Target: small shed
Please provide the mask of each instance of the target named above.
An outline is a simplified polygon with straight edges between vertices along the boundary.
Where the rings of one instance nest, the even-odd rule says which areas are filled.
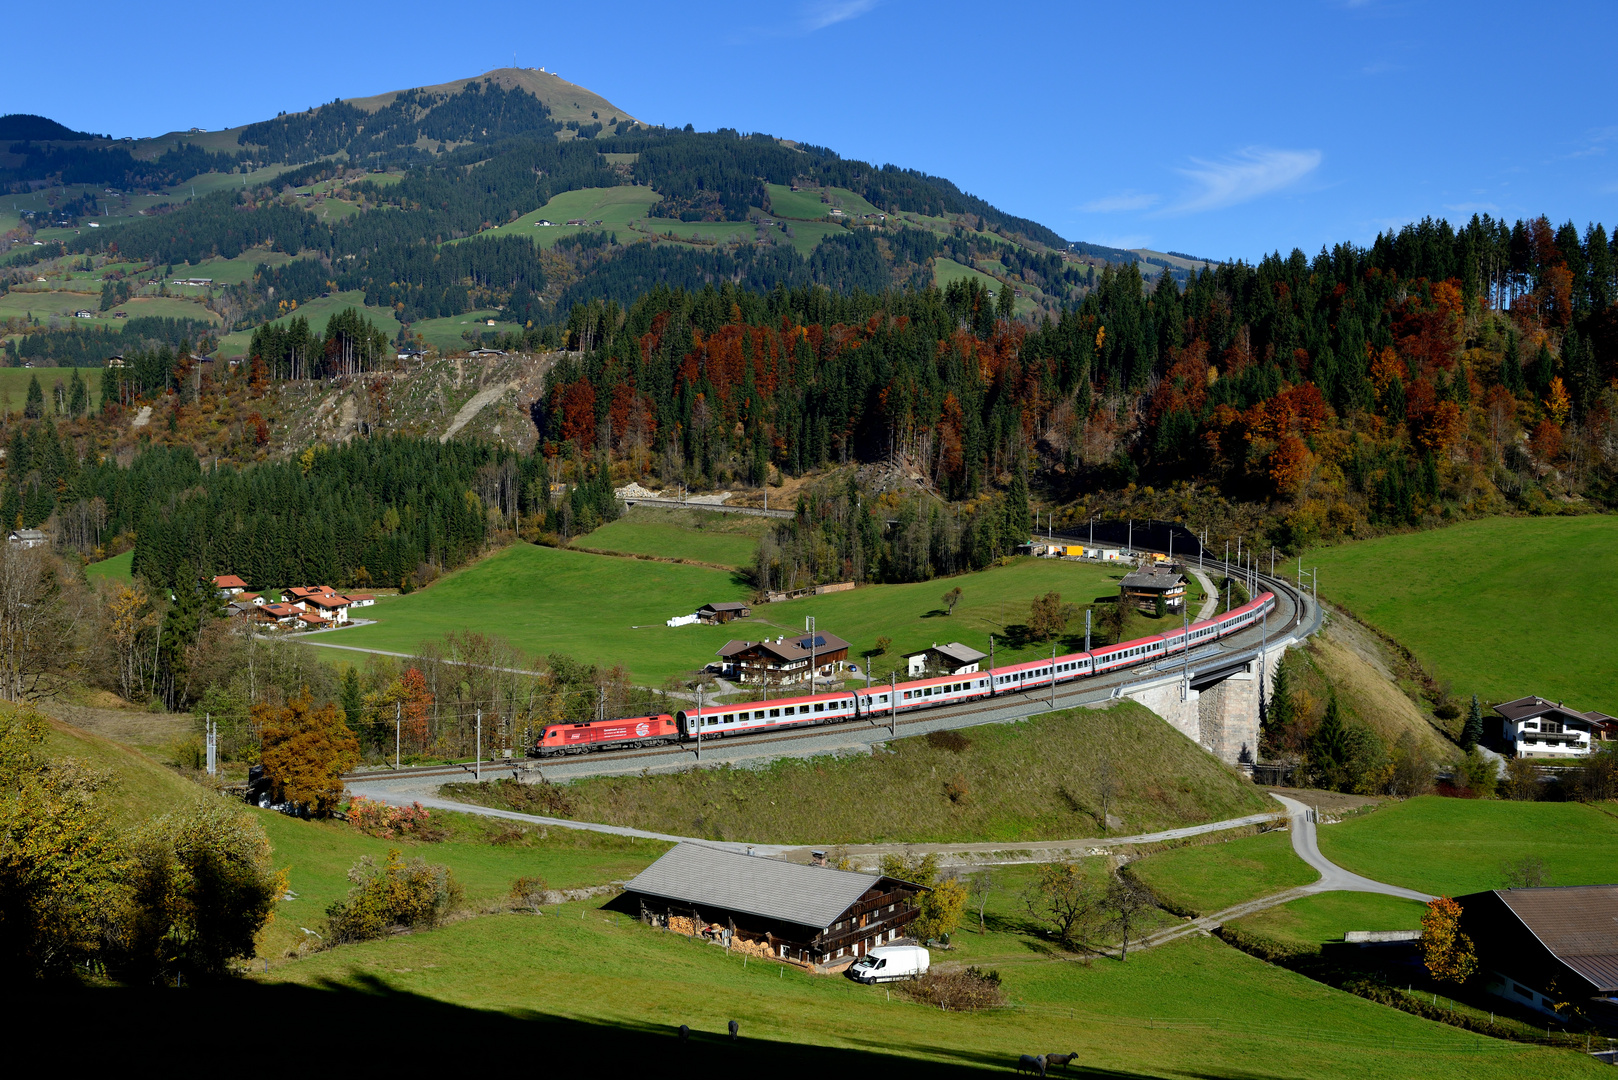
[[[11,545],[25,549],[40,547],[48,544],[48,538],[43,531],[36,529],[18,529],[8,534],[8,541]]]
[[[949,675],[976,673],[986,654],[957,642],[941,645],[935,643],[926,649],[904,654],[907,662],[907,674],[911,676],[921,675],[930,670],[936,670]]]
[[[867,874],[746,855],[698,844],[680,843],[626,884],[624,892],[610,906],[669,930],[724,943],[728,947],[826,970],[844,967],[876,946],[895,941],[918,915],[914,899],[926,890],[923,886],[878,874]]]
[[[740,602],[716,602],[703,605],[695,612],[698,618],[703,624],[714,625],[727,623],[733,619],[748,618],[751,613],[750,607]]]

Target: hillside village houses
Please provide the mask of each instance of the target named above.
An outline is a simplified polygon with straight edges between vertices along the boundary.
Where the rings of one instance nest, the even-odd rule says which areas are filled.
[[[235,575],[218,575],[211,579],[220,596],[228,600],[227,609],[231,615],[244,618],[256,625],[265,627],[326,628],[340,626],[348,622],[351,608],[372,606],[376,599],[370,594],[339,594],[329,586],[293,587],[283,590],[283,599],[278,602],[267,602],[262,595],[248,592],[246,581]]]
[[[1162,600],[1167,610],[1177,612],[1184,606],[1186,599],[1186,577],[1180,567],[1159,564],[1144,566],[1124,577],[1120,583],[1120,601],[1148,612],[1155,612],[1158,599]]]

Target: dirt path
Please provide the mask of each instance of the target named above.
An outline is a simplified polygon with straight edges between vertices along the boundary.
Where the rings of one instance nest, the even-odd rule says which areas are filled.
[[[516,381],[502,383],[485,389],[473,396],[456,414],[447,430],[440,437],[440,442],[445,443],[456,434],[480,412],[483,408],[496,400],[506,392],[516,390],[520,384]]]

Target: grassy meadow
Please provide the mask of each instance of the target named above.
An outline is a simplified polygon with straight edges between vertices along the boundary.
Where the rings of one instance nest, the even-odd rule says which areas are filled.
[[[362,289],[333,293],[326,297],[313,299],[300,305],[297,309],[273,321],[281,326],[300,316],[308,320],[312,333],[323,333],[329,319],[349,307],[355,308],[391,339],[397,336],[400,325],[391,309],[367,306],[364,302],[365,294]],[[245,355],[252,336],[252,330],[239,330],[221,337],[219,355],[228,357]]]
[[[977,573],[913,584],[867,586],[851,591],[755,607],[752,619],[721,626],[666,627],[666,621],[712,601],[749,599],[752,590],[739,575],[705,567],[627,559],[520,544],[511,546],[408,596],[385,599],[367,613],[377,624],[346,630],[330,641],[346,645],[405,653],[448,632],[471,628],[495,632],[532,657],[560,650],[580,660],[609,665],[623,663],[636,681],[654,685],[713,661],[717,650],[730,640],[801,632],[806,617],[816,617],[818,627],[851,641],[850,660],[862,666],[880,636],[892,639],[886,654],[872,658],[877,678],[904,664],[901,654],[939,642],[958,641],[987,652],[991,633],[996,636],[995,661],[1049,655],[1051,645],[1027,640],[1024,624],[1033,598],[1053,591],[1080,605],[1115,596],[1122,568],[1027,557]],[[1144,636],[1165,624],[1131,612],[1125,636]],[[1057,646],[1063,650],[1083,648],[1082,613]],[[946,615],[940,598],[951,587],[961,587],[963,596],[953,615]],[[631,523],[625,543],[656,542]],[[730,554],[740,554],[741,545],[722,541]],[[580,540],[588,547],[599,531]]]
[[[1437,679],[1450,681],[1456,695],[1476,694],[1489,703],[1535,694],[1578,707],[1618,714],[1618,682],[1613,679],[1613,657],[1618,656],[1618,608],[1599,599],[1611,592],[1595,584],[1618,576],[1618,516],[1498,518],[1463,523],[1439,530],[1385,537],[1322,550],[1305,559],[1320,565],[1320,594],[1405,645]]]
[[[724,840],[799,844],[1006,841],[1103,837],[1098,762],[1107,759],[1115,770],[1117,789],[1107,808],[1125,834],[1238,817],[1276,808],[1265,794],[1134,702],[1123,702],[1105,710],[1078,709],[1037,716],[1018,723],[983,725],[962,731],[965,743],[919,736],[894,740],[878,753],[837,758],[783,759],[757,769],[717,768],[641,777],[600,777],[567,784],[575,818]],[[500,787],[460,784],[446,787],[446,796],[498,804]]]
[[[85,577],[92,583],[99,581],[132,581],[132,569],[133,549],[122,553],[96,563],[92,563],[85,567]]]
[[[520,331],[524,328],[519,324],[498,319],[499,310],[488,309],[459,315],[423,320],[410,325],[412,335],[419,335],[431,346],[443,354],[472,348],[461,335],[470,330],[476,338],[486,333],[499,333]],[[489,326],[487,321],[492,318],[496,320],[495,326]]]
[[[0,410],[7,414],[21,414],[26,404],[27,390],[31,380],[37,378],[45,397],[47,411],[53,407],[53,387],[58,380],[68,388],[74,369],[67,367],[36,367],[32,368],[0,368]],[[101,368],[94,367],[77,369],[88,390],[92,412],[99,408],[101,397]]]
[[[1251,934],[1303,949],[1316,949],[1325,944],[1344,941],[1347,931],[1419,930],[1425,905],[1417,901],[1371,893],[1327,892],[1294,900],[1235,921],[1233,925]]]
[[[769,518],[709,511],[635,507],[619,519],[575,540],[574,546],[593,549],[682,559],[740,569],[752,565],[759,539],[773,524]]]
[[[1618,881],[1618,816],[1586,804],[1455,799],[1425,796],[1385,806],[1373,813],[1319,829],[1318,840],[1322,854],[1339,865],[1373,879],[1433,894],[1457,895],[1504,886],[1505,865],[1530,854],[1543,858],[1552,885],[1606,884]]]
[[[481,234],[485,236],[515,233],[529,235],[539,246],[547,248],[564,239],[584,232],[617,231],[623,243],[632,239],[627,228],[632,223],[645,223],[648,209],[663,198],[647,187],[625,185],[606,188],[585,188],[558,194],[543,206],[513,221]],[[562,224],[571,219],[600,220],[603,225],[569,226]],[[553,222],[553,226],[543,227],[535,224],[541,219]]]
[[[1292,852],[1290,831],[1278,831],[1174,849],[1149,856],[1132,864],[1132,871],[1164,901],[1175,909],[1205,915],[1260,897],[1315,882],[1320,876]],[[1280,806],[1259,792],[1261,799],[1272,807]]]
[[[1284,1061],[1284,1076],[1301,1078],[1403,1078],[1415,1075],[1464,1075],[1470,1078],[1603,1074],[1582,1055],[1496,1041],[1403,1014],[1253,959],[1215,940],[1197,938],[1129,957],[1078,963],[1027,932],[1017,893],[1003,889],[990,897],[988,933],[961,932],[939,962],[990,968],[1002,974],[1010,1005],[979,1013],[949,1013],[908,1001],[901,991],[813,975],[768,961],[753,962],[584,904],[570,904],[544,916],[515,914],[464,921],[436,930],[322,952],[255,977],[256,981],[322,989],[336,1011],[383,995],[398,1022],[434,1003],[510,1013],[516,1020],[501,1031],[518,1040],[526,1033],[585,1054],[588,1060],[699,1056],[706,1066],[776,1075],[827,1075],[829,1069],[881,1068],[888,1075],[948,1075],[953,1070],[1010,1069],[1020,1052],[1075,1051],[1090,1076],[1179,1077],[1191,1060],[1201,1076],[1272,1076]],[[720,1041],[727,1019],[739,1021],[741,1042]],[[683,1048],[673,1036],[680,1022],[693,1027],[693,1044]],[[462,1029],[465,1022],[440,1014],[434,1026]]]

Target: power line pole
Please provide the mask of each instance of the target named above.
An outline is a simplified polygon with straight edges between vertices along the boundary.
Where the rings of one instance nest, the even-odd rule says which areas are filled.
[[[207,773],[210,777],[217,775],[217,725],[211,721],[211,713],[206,713],[205,718]]]
[[[811,654],[811,661],[809,673],[810,681],[810,694],[814,694],[816,689],[815,644],[815,617],[806,617],[806,631],[808,635]]]
[[[477,708],[476,717],[475,772],[475,780],[481,782],[481,708]]]
[[[1056,666],[1055,662],[1056,658],[1056,645],[1053,641],[1052,650],[1050,677],[1050,707],[1053,711],[1056,706]]]
[[[896,736],[896,721],[898,700],[896,690],[896,670],[890,673],[890,736]]]
[[[1085,649],[1086,653],[1091,652],[1091,627],[1092,609],[1087,607],[1085,614],[1086,623],[1085,636]]]
[[[703,687],[699,682],[696,688],[697,692],[697,705],[695,722],[696,742],[696,758],[700,761],[702,719],[701,715]]]
[[[400,766],[400,750],[402,719],[402,703],[396,700],[396,735],[395,758],[395,765],[396,771]]]

